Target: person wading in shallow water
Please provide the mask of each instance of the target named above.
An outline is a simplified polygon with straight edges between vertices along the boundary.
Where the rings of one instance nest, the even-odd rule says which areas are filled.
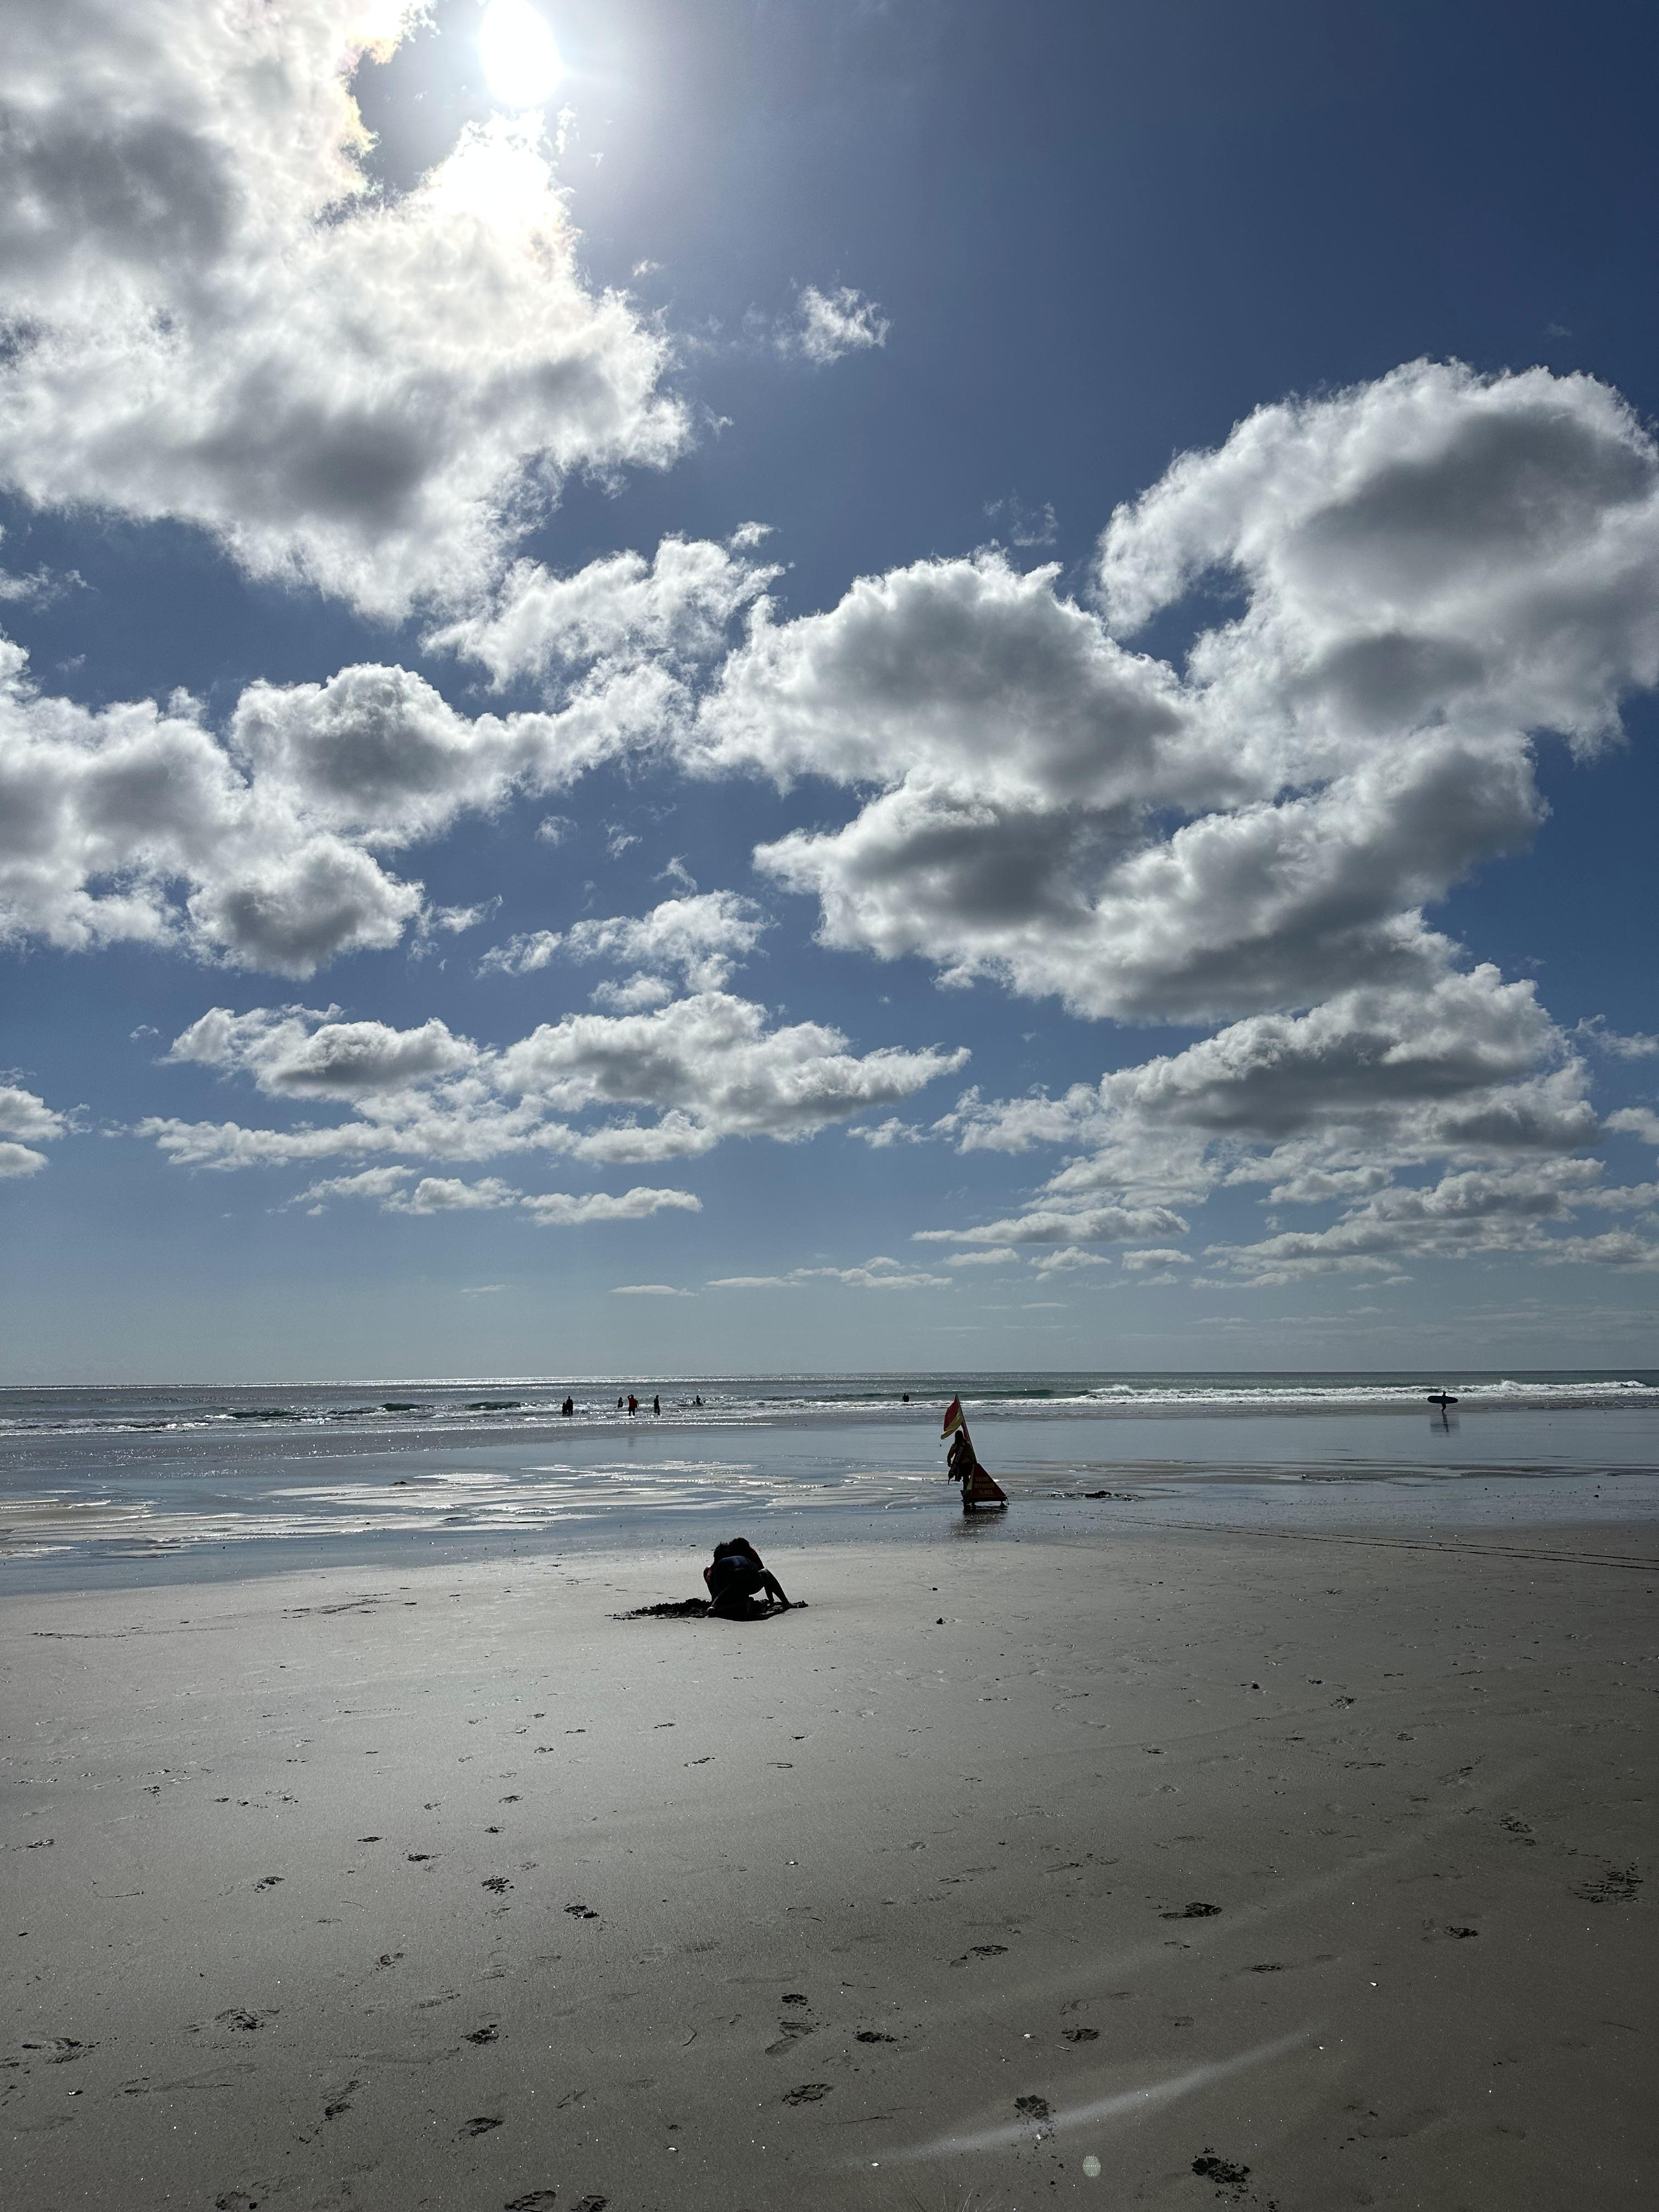
[[[717,1545],[710,1565],[702,1571],[710,1595],[710,1612],[726,1619],[755,1619],[769,1611],[775,1602],[781,1609],[789,1609],[791,1601],[747,1539],[736,1539]]]

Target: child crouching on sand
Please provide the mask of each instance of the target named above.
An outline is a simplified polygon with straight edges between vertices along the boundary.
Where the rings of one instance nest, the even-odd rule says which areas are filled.
[[[717,1545],[710,1565],[703,1570],[703,1577],[710,1595],[710,1613],[729,1619],[750,1619],[770,1609],[773,1604],[787,1610],[791,1601],[747,1539],[735,1539]],[[764,1601],[757,1605],[757,1595]]]

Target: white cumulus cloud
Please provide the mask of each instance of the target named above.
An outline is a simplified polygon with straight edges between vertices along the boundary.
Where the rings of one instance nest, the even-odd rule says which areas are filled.
[[[1399,1176],[1442,1163],[1459,1169],[1536,1160],[1572,1166],[1600,1133],[1583,1063],[1539,1002],[1532,981],[1507,982],[1486,964],[1466,974],[1448,970],[1419,992],[1379,984],[1339,994],[1304,1013],[1250,1016],[1178,1051],[1120,1069],[1062,1095],[990,1101],[970,1091],[937,1126],[963,1150],[1062,1148],[1071,1155],[1042,1185],[1035,1204],[1079,1222],[1091,1217],[1103,1196],[1124,1205],[1200,1203],[1219,1186],[1264,1186],[1269,1206],[1352,1205],[1382,1192]],[[1079,1227],[1076,1242],[1096,1241]]]
[[[1186,457],[1103,538],[1097,608],[1060,597],[1053,568],[1021,574],[998,554],[927,562],[858,583],[831,611],[783,623],[766,606],[704,705],[690,759],[702,769],[831,779],[860,794],[845,826],[786,835],[757,856],[782,884],[817,897],[827,944],[933,960],[948,980],[987,974],[1092,1016],[1201,1021],[1302,1006],[1364,981],[1415,984],[1447,959],[1423,912],[1478,864],[1528,845],[1542,815],[1531,761],[1534,733],[1557,732],[1587,756],[1616,732],[1620,697],[1659,676],[1659,458],[1645,429],[1605,386],[1540,372],[1490,379],[1423,362],[1335,398],[1261,410],[1216,453]],[[1196,629],[1182,666],[1133,650],[1133,630],[1213,574],[1237,590],[1243,611]]]
[[[633,665],[645,659],[691,666],[724,651],[730,624],[781,572],[748,557],[765,532],[750,524],[724,544],[668,537],[649,562],[633,550],[611,556],[562,576],[532,561],[514,564],[487,605],[431,631],[425,641],[429,648],[446,648],[486,666],[497,687],[588,663]]]
[[[1022,1214],[964,1228],[923,1230],[914,1232],[915,1241],[1003,1246],[1047,1245],[1063,1247],[1096,1243],[1136,1243],[1187,1232],[1188,1222],[1166,1206],[1110,1204],[1080,1206],[1035,1206]]]
[[[641,969],[677,972],[688,989],[717,992],[729,981],[733,968],[748,958],[771,923],[755,902],[731,891],[721,890],[664,901],[644,916],[580,921],[566,935],[565,948],[572,958],[586,961],[606,960]]]
[[[459,1178],[422,1177],[410,1192],[389,1196],[384,1203],[386,1211],[418,1215],[460,1211],[495,1210],[523,1203],[521,1194],[498,1178],[484,1177],[470,1183]]]
[[[72,1116],[50,1108],[40,1097],[15,1085],[0,1083],[0,1179],[21,1178],[34,1175],[48,1164],[47,1155],[34,1147],[64,1136],[72,1126]]]
[[[547,1194],[525,1198],[522,1202],[540,1226],[563,1226],[604,1221],[643,1219],[665,1210],[701,1212],[701,1200],[694,1194],[679,1189],[636,1186],[622,1194],[592,1193],[581,1194]]]
[[[729,981],[733,969],[750,955],[770,922],[753,901],[725,890],[665,900],[645,915],[583,919],[562,934],[544,930],[520,934],[483,953],[479,970],[521,975],[544,969],[558,951],[578,962],[608,961],[637,971],[623,981],[601,986],[605,1002],[623,1012],[637,1012],[665,1003],[675,995],[660,971],[676,972],[684,986],[694,990],[721,990]]]
[[[703,702],[685,757],[696,773],[759,773],[786,790],[811,778],[848,794],[841,824],[793,830],[756,854],[778,883],[815,897],[826,945],[931,962],[947,984],[986,975],[1087,1016],[1214,1030],[1194,1043],[1054,1097],[963,1100],[934,1127],[965,1151],[1058,1146],[1069,1155],[1014,1219],[933,1235],[1085,1249],[1204,1200],[1218,1185],[1263,1185],[1270,1205],[1346,1207],[1341,1223],[1263,1248],[1259,1267],[1359,1265],[1366,1238],[1400,1238],[1423,1170],[1466,1206],[1468,1174],[1495,1174],[1506,1194],[1490,1219],[1515,1218],[1521,1162],[1573,1157],[1598,1136],[1585,1060],[1536,998],[1432,927],[1432,908],[1480,865],[1526,848],[1544,817],[1534,750],[1553,735],[1584,763],[1620,737],[1622,701],[1659,680],[1659,448],[1620,396],[1586,376],[1498,375],[1419,362],[1349,392],[1260,409],[1216,451],[1184,456],[1103,533],[1091,598],[1064,597],[1055,568],[1022,574],[994,549],[861,579],[829,611],[785,622],[768,599]],[[1422,1249],[1474,1251],[1510,1231],[1467,1227],[1448,1200]],[[1567,1232],[1567,1210],[1526,1229],[1559,1257],[1592,1248]],[[1620,1059],[1644,1058],[1649,1042],[1590,1024],[1581,1041]],[[1168,659],[1135,647],[1154,615],[1188,640]],[[1607,1126],[1638,1136],[1659,1124],[1634,1105]]]
[[[555,712],[465,717],[422,678],[395,665],[356,665],[320,684],[250,684],[236,702],[222,738],[186,694],[92,710],[34,688],[21,650],[0,638],[0,941],[33,939],[76,951],[125,940],[176,946],[204,958],[302,977],[343,953],[394,946],[413,926],[471,927],[483,909],[428,910],[422,885],[395,874],[386,856],[447,831],[463,812],[489,813],[516,795],[562,790],[595,766],[656,737],[684,706],[678,680],[658,666],[589,672]]]
[[[966,1052],[938,1047],[853,1053],[842,1032],[818,1024],[772,1024],[761,1005],[710,990],[641,1013],[574,1013],[501,1048],[479,1046],[435,1019],[404,1030],[374,1021],[343,1021],[337,1007],[213,1008],[173,1039],[163,1062],[193,1063],[251,1081],[266,1097],[349,1103],[352,1119],[276,1128],[153,1115],[137,1125],[177,1164],[226,1170],[348,1156],[479,1162],[514,1153],[562,1154],[604,1167],[697,1157],[733,1136],[797,1140],[867,1108],[899,1102],[963,1065]]]
[[[1279,1285],[1316,1275],[1395,1271],[1402,1262],[1419,1257],[1518,1253],[1557,1264],[1590,1261],[1637,1269],[1659,1267],[1659,1221],[1653,1217],[1651,1188],[1619,1191],[1601,1188],[1600,1162],[1558,1159],[1446,1173],[1431,1184],[1394,1186],[1364,1200],[1323,1230],[1280,1232],[1249,1246],[1212,1245],[1208,1255],[1216,1263],[1262,1284]],[[1644,1234],[1628,1228],[1591,1234],[1559,1234],[1585,1206],[1629,1207],[1644,1216]]]
[[[307,1211],[319,1214],[331,1199],[349,1198],[376,1201],[383,1212],[422,1217],[445,1213],[514,1209],[526,1212],[537,1226],[571,1226],[596,1222],[639,1220],[665,1210],[701,1211],[701,1202],[695,1194],[672,1188],[637,1186],[622,1194],[525,1193],[498,1177],[484,1176],[470,1182],[459,1177],[423,1176],[416,1181],[407,1166],[387,1164],[312,1183],[294,1202],[311,1201]]]
[[[687,443],[685,410],[662,386],[668,343],[623,294],[597,291],[580,271],[576,236],[536,118],[472,125],[439,166],[404,193],[375,185],[349,77],[365,52],[386,52],[426,11],[413,0],[289,0],[254,8],[176,0],[12,0],[0,33],[0,267],[13,337],[0,366],[0,477],[38,505],[92,507],[199,524],[252,574],[307,580],[380,616],[471,596],[497,571],[504,549],[573,473],[669,463]]]
[[[272,1096],[337,1097],[398,1091],[434,1076],[455,1074],[476,1063],[477,1050],[435,1018],[415,1029],[400,1030],[377,1021],[341,1022],[335,1008],[319,1011],[296,1006],[276,1009],[256,1008],[239,1016],[224,1008],[212,1009],[174,1038],[164,1059],[250,1074],[259,1089]]]

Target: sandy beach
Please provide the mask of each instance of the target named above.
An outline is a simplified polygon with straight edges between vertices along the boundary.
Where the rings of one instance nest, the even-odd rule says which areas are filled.
[[[696,1589],[697,1554],[523,1560],[14,1597],[4,1609],[6,2006],[0,2194],[18,2212],[93,2206],[578,2208],[845,2206],[1015,2212],[1039,2205],[1632,2209],[1652,2201],[1658,1955],[1651,1900],[1656,1545],[1651,1527],[1311,1534],[1139,1527],[1102,1519],[1097,1534],[1050,1540],[1010,1523],[958,1542],[826,1545],[770,1559],[805,1607],[754,1626],[612,1617]]]

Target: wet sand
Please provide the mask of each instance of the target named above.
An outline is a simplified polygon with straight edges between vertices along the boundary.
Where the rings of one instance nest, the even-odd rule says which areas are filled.
[[[695,1558],[538,1559],[10,1598],[0,1626],[5,1684],[0,2201],[21,2212],[75,2207],[652,2209],[1172,2207],[1629,2208],[1651,2202],[1659,2031],[1651,1854],[1658,1565],[1651,1528],[1322,1534],[1136,1527],[1049,1540],[1010,1526],[961,1544],[830,1545],[768,1559],[807,1607],[756,1626],[611,1617],[697,1589]]]

